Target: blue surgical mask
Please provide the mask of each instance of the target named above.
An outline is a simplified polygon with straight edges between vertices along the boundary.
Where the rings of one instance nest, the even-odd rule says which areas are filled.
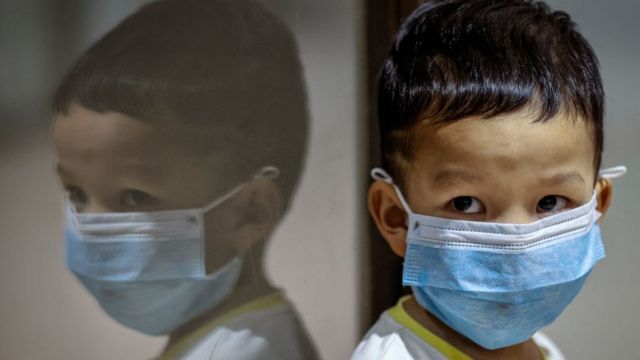
[[[596,208],[596,195],[585,205],[544,218],[529,224],[510,224],[455,220],[422,215],[412,212],[402,194],[388,174],[381,169],[373,169],[372,177],[393,185],[403,206],[408,214],[407,247],[403,268],[403,285],[411,286],[417,302],[448,326],[486,349],[498,349],[526,341],[538,330],[554,321],[579,292],[594,265],[605,256],[599,227],[596,222],[600,215]],[[601,171],[600,176],[612,178],[623,175],[627,168],[618,167]]]
[[[233,291],[242,269],[242,260],[238,256],[208,275],[205,270],[205,247],[204,214],[223,203],[244,188],[245,184],[241,184],[220,198],[201,209],[186,209],[154,212],[78,214],[69,200],[65,199],[66,217],[67,265],[111,317],[126,326],[149,335],[163,335],[171,332],[200,314],[221,304]],[[266,166],[256,177],[261,178],[278,176],[278,169]]]

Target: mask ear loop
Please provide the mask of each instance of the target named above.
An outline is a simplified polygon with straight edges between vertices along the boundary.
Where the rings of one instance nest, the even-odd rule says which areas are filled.
[[[405,210],[406,211],[411,214],[413,213],[406,200],[398,187],[397,187],[392,178],[384,169],[378,167],[374,167],[370,173],[371,177],[375,180],[379,180],[392,185],[397,194],[402,205]]]
[[[619,178],[623,176],[627,173],[627,169],[626,166],[614,166],[616,167],[611,167],[600,170],[598,174],[600,178],[611,179],[615,179]]]
[[[234,188],[227,193],[222,196],[200,210],[203,214],[207,212],[220,205],[229,199],[234,196],[244,188],[249,182],[244,182]],[[252,178],[253,180],[260,179],[273,179],[277,178],[281,174],[278,168],[274,166],[265,166],[258,171]]]
[[[623,176],[628,172],[626,166],[617,166],[613,167],[602,169],[597,173],[600,178],[608,179],[610,180],[619,178]],[[594,221],[598,221],[602,216],[602,213],[596,210],[595,209],[596,215]]]
[[[253,176],[253,179],[273,179],[277,178],[280,174],[280,170],[277,167],[273,166],[266,166],[262,168]]]

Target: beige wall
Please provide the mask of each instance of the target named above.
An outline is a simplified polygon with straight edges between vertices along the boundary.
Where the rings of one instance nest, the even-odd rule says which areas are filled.
[[[360,249],[362,222],[364,215],[364,193],[360,186],[366,171],[361,160],[364,147],[364,110],[362,85],[365,73],[364,61],[360,56],[364,53],[363,10],[359,1],[329,0],[325,1],[301,0],[286,1],[264,0],[276,13],[280,13],[297,36],[310,95],[311,131],[309,154],[302,183],[290,214],[275,236],[268,256],[268,269],[276,283],[282,283],[299,309],[324,359],[347,359],[360,337],[359,307],[360,297],[360,257],[364,255]]]
[[[614,194],[612,206],[603,225],[603,236],[607,257],[597,265],[583,290],[556,323],[547,330],[565,353],[568,359],[639,359],[638,340],[640,336],[640,282],[638,278],[640,271],[640,242],[638,238],[640,211],[640,119],[638,88],[640,81],[640,43],[638,39],[640,28],[637,15],[640,11],[640,3],[634,0],[618,0],[605,2],[596,0],[551,0],[550,5],[570,13],[594,48],[600,60],[607,99],[606,108],[604,166],[623,164],[629,168],[629,174],[614,182]]]

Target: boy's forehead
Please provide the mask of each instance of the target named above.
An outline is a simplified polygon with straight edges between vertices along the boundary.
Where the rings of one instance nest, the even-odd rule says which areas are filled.
[[[149,156],[178,151],[189,152],[193,146],[199,142],[199,136],[202,132],[182,126],[175,122],[157,120],[151,121],[141,120],[121,113],[113,112],[99,113],[74,104],[67,114],[57,114],[54,119],[53,132],[54,141],[59,150],[68,150],[82,149],[89,152],[106,150],[116,152]]]
[[[435,177],[444,169],[462,167],[490,175],[506,174],[517,171],[531,172],[532,176],[541,171],[557,169],[583,169],[583,172],[593,171],[594,148],[593,133],[585,120],[568,117],[562,113],[544,122],[534,122],[535,116],[527,112],[504,114],[488,119],[476,117],[465,118],[454,122],[442,125],[422,124],[414,129],[413,140],[414,156],[413,167]]]
[[[99,113],[77,106],[72,106],[68,114],[60,114],[55,117],[53,127],[53,137],[61,166],[84,168],[91,166],[106,166],[127,171],[139,170],[148,173],[168,170],[180,165],[187,160],[199,160],[201,164],[211,156],[205,151],[194,151],[194,147],[198,142],[197,135],[183,129],[137,119],[116,112]]]
[[[118,113],[98,113],[82,108],[72,108],[68,115],[61,114],[55,117],[53,125],[53,137],[57,152],[57,170],[63,182],[77,186],[93,194],[117,194],[123,189],[141,189],[171,202],[175,206],[200,206],[203,200],[212,198],[228,185],[228,183],[235,180],[230,172],[222,171],[229,168],[227,157],[213,151],[195,151],[189,143],[189,133],[173,129],[168,129],[148,121],[143,121]]]
[[[53,133],[54,141],[59,148],[86,148],[86,150],[95,150],[109,148],[124,150],[129,150],[136,147],[141,149],[161,140],[161,133],[157,128],[149,124],[123,114],[113,112],[99,113],[77,106],[72,106],[67,114],[57,114],[54,119]]]

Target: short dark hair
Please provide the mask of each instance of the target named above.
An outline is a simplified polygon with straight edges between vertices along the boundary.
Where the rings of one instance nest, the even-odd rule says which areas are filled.
[[[600,165],[603,142],[603,129],[604,93],[596,56],[587,41],[578,33],[576,26],[565,12],[553,11],[543,2],[522,0],[431,0],[418,7],[401,25],[379,75],[378,92],[378,117],[381,140],[382,165],[400,185],[404,180],[399,157],[410,160],[415,150],[410,130],[425,120],[435,124],[445,124],[470,116],[490,117],[519,110],[528,105],[534,107],[538,113],[537,121],[546,121],[562,110],[585,119],[594,128],[595,168]]]
[[[55,113],[67,114],[73,102],[96,112],[116,112],[147,121],[170,120],[212,133],[212,145],[224,138],[230,146],[224,152],[237,159],[233,164],[244,169],[225,169],[226,174],[235,173],[246,177],[265,165],[275,165],[281,170],[280,182],[287,205],[302,172],[308,134],[308,111],[305,85],[297,47],[292,33],[279,19],[253,0],[162,0],[149,3],[125,19],[87,50],[62,81],[54,96],[53,109]]]

